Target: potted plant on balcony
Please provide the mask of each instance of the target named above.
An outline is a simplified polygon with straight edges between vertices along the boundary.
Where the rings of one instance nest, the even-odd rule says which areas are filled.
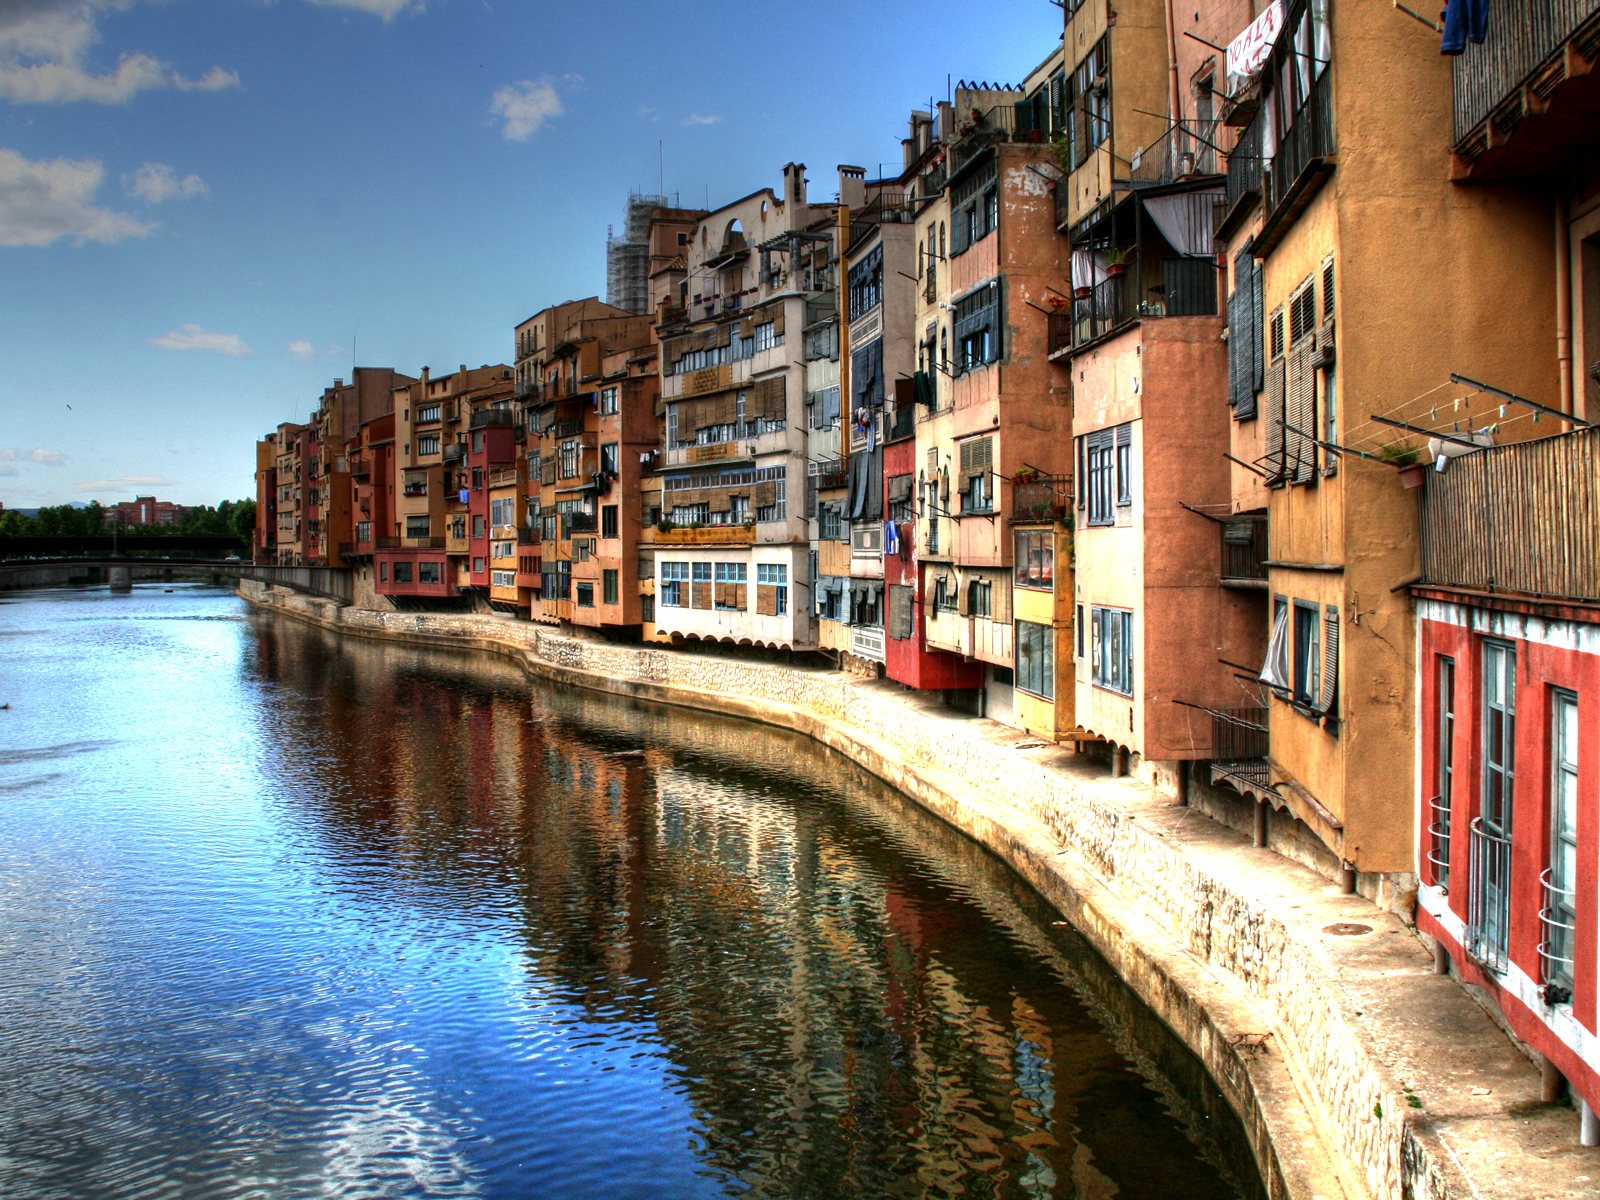
[[[1397,467],[1402,485],[1408,489],[1413,489],[1422,485],[1425,479],[1426,465],[1420,461],[1420,454],[1416,448],[1395,443],[1385,443],[1378,448],[1377,454],[1380,459]]]
[[[1107,277],[1114,279],[1125,275],[1129,256],[1127,250],[1117,247],[1113,247],[1105,252],[1104,257],[1105,268]]]

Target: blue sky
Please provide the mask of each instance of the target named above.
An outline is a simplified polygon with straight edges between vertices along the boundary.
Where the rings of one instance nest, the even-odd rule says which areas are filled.
[[[833,199],[839,162],[895,171],[907,115],[961,79],[1017,83],[1060,39],[1062,10],[1047,0],[970,3],[634,3],[495,3],[471,0],[0,0],[0,501],[9,507],[130,499],[137,493],[198,505],[253,494],[254,441],[284,420],[305,420],[325,386],[359,364],[438,372],[511,359],[513,325],[549,303],[604,292],[604,241],[631,191],[664,191],[687,206],[716,205],[780,182],[783,162],[805,161],[813,200]]]

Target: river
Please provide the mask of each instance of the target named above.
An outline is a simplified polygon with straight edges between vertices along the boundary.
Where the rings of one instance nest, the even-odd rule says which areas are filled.
[[[1237,1123],[1199,1067],[1073,932],[1000,862],[845,760],[783,731],[541,687],[506,661],[345,639],[249,607],[228,591],[183,583],[0,594],[0,860],[0,1197],[818,1197],[1258,1197],[1261,1190]]]

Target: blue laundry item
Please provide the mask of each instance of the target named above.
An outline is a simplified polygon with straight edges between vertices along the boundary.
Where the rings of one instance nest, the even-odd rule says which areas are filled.
[[[1466,43],[1482,44],[1486,36],[1488,18],[1489,0],[1448,0],[1444,15],[1444,30],[1441,45],[1441,53],[1447,55],[1459,55],[1464,52]]]

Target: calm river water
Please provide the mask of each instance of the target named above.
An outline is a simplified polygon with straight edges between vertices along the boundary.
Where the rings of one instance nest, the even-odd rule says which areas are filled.
[[[185,585],[0,594],[0,824],[0,1197],[482,1196],[493,1197],[1256,1197],[1260,1190],[1234,1121],[1196,1066],[1072,933],[998,862],[846,762],[783,732],[541,689],[506,663],[348,641],[250,610],[227,591]]]

